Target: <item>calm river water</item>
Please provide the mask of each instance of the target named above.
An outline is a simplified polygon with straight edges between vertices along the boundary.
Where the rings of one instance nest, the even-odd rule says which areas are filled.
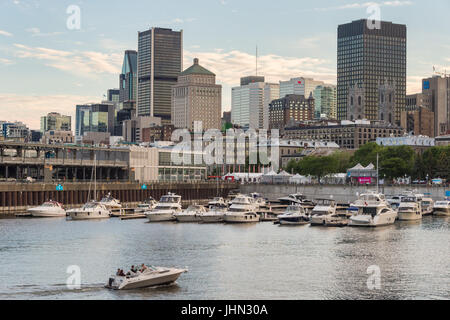
[[[329,229],[318,227],[282,227],[267,223],[248,225],[213,225],[168,223],[150,224],[144,220],[124,221],[113,219],[102,221],[67,221],[63,219],[0,219],[0,299],[296,299],[450,299],[450,241],[449,218],[426,217],[419,223],[397,223],[393,226],[376,229],[357,229],[353,228]],[[181,276],[175,285],[135,291],[112,291],[102,288],[108,276],[120,267],[129,270],[130,264],[146,263],[151,265],[189,267],[189,272]],[[71,290],[66,287],[67,266],[78,265],[81,269],[81,290]],[[367,267],[377,264],[381,271],[381,289],[372,291],[367,288]]]

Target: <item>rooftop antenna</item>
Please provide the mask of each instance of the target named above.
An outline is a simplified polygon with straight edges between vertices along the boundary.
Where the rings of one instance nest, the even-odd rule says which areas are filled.
[[[258,48],[256,44],[256,77],[258,74]]]

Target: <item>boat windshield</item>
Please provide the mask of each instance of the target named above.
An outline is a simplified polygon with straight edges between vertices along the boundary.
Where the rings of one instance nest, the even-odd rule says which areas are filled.
[[[317,205],[320,206],[334,206],[335,202],[334,200],[324,199],[318,199],[317,201]]]
[[[362,213],[362,214],[366,215],[370,215],[375,216],[377,213],[377,208],[375,207],[364,207]]]
[[[57,205],[56,203],[52,202],[46,202],[42,204],[42,207],[56,207]]]
[[[90,209],[91,208],[95,208],[99,205],[98,204],[94,202],[91,202],[86,204],[85,203],[84,208]]]
[[[417,198],[413,197],[403,197],[401,202],[404,203],[413,203],[417,202]]]
[[[233,207],[229,209],[229,212],[248,212],[249,210],[245,208],[233,208]]]
[[[179,197],[169,196],[163,196],[160,200],[161,203],[178,203],[179,201]]]
[[[301,206],[300,206],[291,205],[287,207],[286,212],[287,213],[301,213],[303,211]]]
[[[437,206],[450,206],[450,201],[439,201],[434,204]]]

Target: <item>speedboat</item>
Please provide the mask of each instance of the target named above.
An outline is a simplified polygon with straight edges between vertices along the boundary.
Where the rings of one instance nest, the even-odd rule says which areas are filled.
[[[144,212],[150,222],[156,222],[175,221],[176,219],[174,215],[182,212],[181,200],[181,196],[169,192],[167,195],[162,196],[159,202],[155,208],[151,211]]]
[[[325,226],[327,217],[334,215],[336,212],[336,202],[335,200],[327,199],[316,199],[317,203],[311,213],[311,226],[315,226],[320,225]]]
[[[397,210],[398,216],[398,220],[402,221],[421,220],[422,218],[422,210],[421,203],[422,199],[421,195],[411,193],[411,194],[403,196],[400,205]]]
[[[424,216],[431,215],[433,214],[433,210],[434,202],[432,198],[423,198],[421,202],[422,211],[422,215]]]
[[[138,272],[131,275],[124,276],[114,275],[110,277],[105,287],[110,289],[117,290],[125,290],[145,288],[150,287],[170,284],[175,282],[179,277],[182,273],[187,272],[187,269],[170,268],[158,267],[147,267],[147,269],[142,272]]]
[[[150,197],[143,202],[138,204],[135,210],[135,213],[142,213],[153,210],[157,205],[159,203],[152,197]]]
[[[260,218],[256,211],[259,206],[255,201],[255,199],[249,196],[243,195],[238,195],[232,200],[230,208],[226,212],[224,216],[224,221],[227,223],[250,223],[259,222]]]
[[[27,212],[33,217],[64,217],[66,216],[66,212],[63,208],[61,204],[55,201],[50,200],[44,203],[40,206],[28,209]]]
[[[255,204],[257,205],[256,210],[265,210],[270,209],[270,205],[268,199],[264,198],[261,194],[254,192],[255,193],[251,193],[250,196],[251,197],[255,200]]]
[[[313,208],[314,208],[315,204],[313,201],[305,199],[307,197],[302,194],[296,193],[298,194],[291,194],[285,197],[279,198],[278,200],[282,206],[294,205],[296,204],[301,205],[304,207],[308,214],[310,213]]]
[[[394,224],[397,217],[397,212],[392,209],[389,205],[384,195],[376,192],[361,194],[356,202],[350,206],[358,208],[358,213],[350,218],[349,226],[358,227],[376,227],[381,226],[390,225]]]
[[[350,220],[348,215],[346,211],[338,211],[334,214],[326,216],[325,221],[326,219],[325,226],[328,227],[343,227],[348,226]]]
[[[191,205],[185,210],[179,213],[174,214],[175,217],[178,222],[200,222],[201,220],[201,214],[205,213],[207,209],[203,206],[199,205]]]
[[[310,223],[310,220],[306,213],[306,211],[301,205],[295,204],[296,205],[291,205],[287,207],[286,211],[281,215],[278,216],[278,220],[280,225],[305,225]]]
[[[110,218],[110,212],[104,205],[99,202],[95,201],[87,202],[82,208],[73,209],[66,211],[72,220],[78,220],[99,219],[105,219]]]
[[[122,207],[120,201],[111,196],[111,193],[108,193],[106,196],[101,199],[100,203],[106,207],[106,208],[111,210],[116,209],[121,209]]]
[[[450,216],[450,201],[448,200],[444,200],[446,201],[437,201],[434,205],[433,210],[433,214],[436,216]]]

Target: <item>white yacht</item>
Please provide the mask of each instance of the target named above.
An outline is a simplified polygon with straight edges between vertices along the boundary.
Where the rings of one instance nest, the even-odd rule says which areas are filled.
[[[434,202],[432,198],[423,198],[421,202],[422,210],[422,215],[424,216],[431,215],[433,214],[433,210]]]
[[[389,205],[384,195],[376,192],[361,194],[356,202],[351,206],[358,208],[358,213],[350,218],[349,226],[360,227],[375,227],[394,224],[397,217],[397,212],[392,209]]]
[[[254,198],[244,195],[238,195],[232,200],[230,208],[226,212],[224,216],[224,221],[227,223],[250,223],[259,222],[260,218],[256,211],[259,207]]]
[[[316,201],[317,203],[311,213],[311,226],[315,226],[320,225],[325,226],[327,217],[334,215],[336,212],[336,201],[331,199],[317,199]]]
[[[110,218],[110,212],[104,205],[94,200],[87,203],[81,208],[73,209],[66,211],[72,220],[78,220],[101,219],[105,219]]]
[[[403,195],[394,195],[396,196],[392,196],[386,199],[388,203],[391,207],[392,209],[397,210],[401,203],[401,201],[403,197]]]
[[[208,203],[208,211],[200,215],[200,219],[202,223],[220,223],[224,221],[224,216],[228,206],[227,202],[221,197],[215,197],[213,200]]]
[[[174,214],[175,217],[178,222],[201,222],[201,215],[206,212],[206,208],[204,206],[198,205],[191,205],[185,210],[179,213]]]
[[[443,201],[439,201],[435,202],[433,209],[433,214],[436,216],[450,216],[450,200],[447,200]]]
[[[422,209],[421,205],[422,199],[422,195],[412,193],[407,195],[403,196],[400,204],[397,210],[398,216],[398,220],[402,221],[421,220],[422,218]]]
[[[169,192],[168,195],[162,196],[159,202],[155,208],[151,211],[144,212],[150,222],[158,222],[171,221],[175,221],[176,219],[174,215],[182,212],[181,200],[181,196],[173,194]]]
[[[111,210],[116,209],[121,209],[122,207],[122,206],[119,200],[111,196],[111,193],[108,193],[106,196],[101,199],[100,203],[104,205],[107,209]]]
[[[143,202],[138,204],[135,210],[135,213],[140,214],[138,213],[142,213],[153,210],[157,205],[159,203],[152,197],[150,197]]]
[[[301,204],[306,198],[304,195],[300,194],[290,194],[290,195],[278,199],[281,205],[286,205]]]
[[[278,216],[278,220],[280,225],[305,225],[310,223],[310,220],[305,210],[301,205],[297,204],[295,205],[289,205],[286,210],[283,214]]]
[[[177,280],[182,273],[187,272],[187,269],[170,268],[158,267],[148,267],[142,272],[137,272],[130,275],[121,276],[119,275],[114,275],[110,277],[105,287],[109,289],[120,290],[125,290],[145,288],[154,286],[165,285],[173,283]]]
[[[50,200],[44,203],[40,206],[28,209],[27,212],[33,217],[64,217],[66,216],[66,212],[61,204],[55,201]]]

